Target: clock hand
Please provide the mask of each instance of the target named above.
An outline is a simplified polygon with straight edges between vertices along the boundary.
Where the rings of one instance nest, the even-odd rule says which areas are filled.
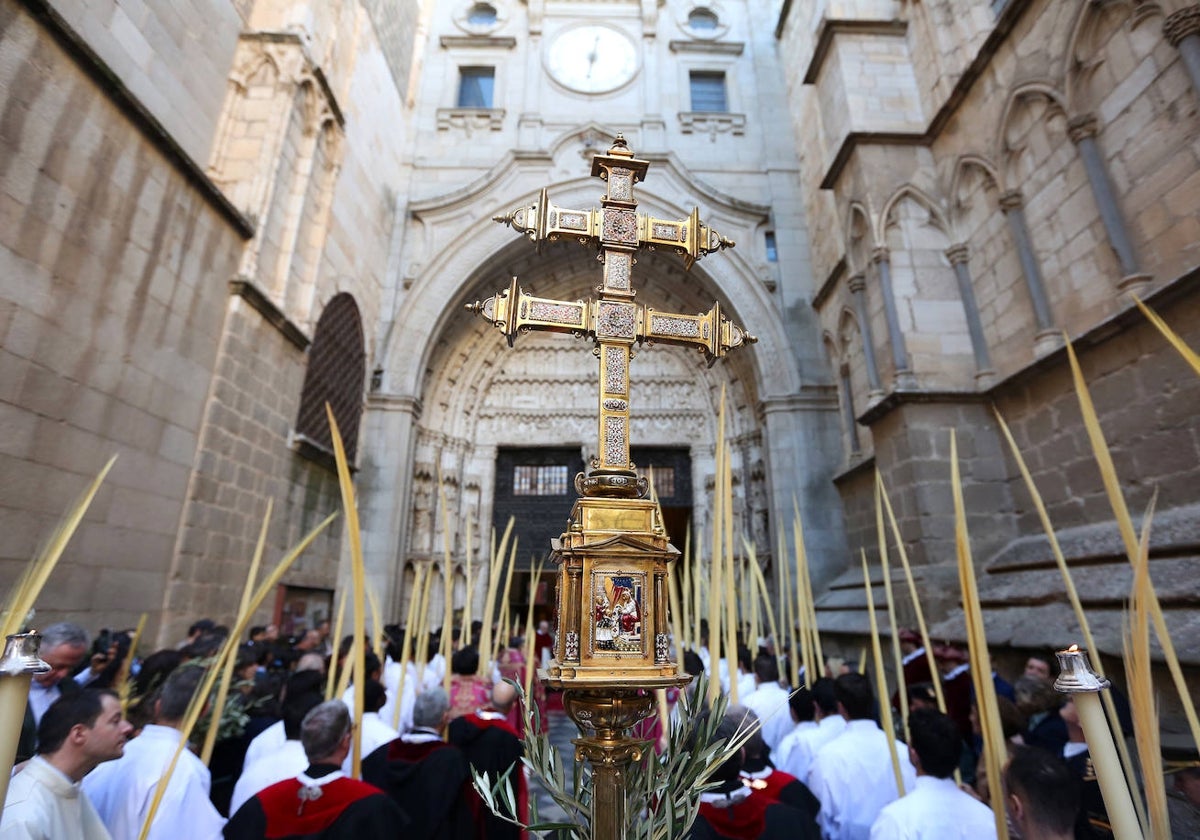
[[[598,47],[600,39],[600,35],[596,35],[594,43],[591,50],[588,54],[588,72],[585,78],[590,79],[594,66],[598,57]]]

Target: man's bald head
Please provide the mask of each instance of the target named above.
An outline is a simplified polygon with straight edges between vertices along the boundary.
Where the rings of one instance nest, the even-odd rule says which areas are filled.
[[[512,707],[517,698],[517,691],[511,684],[505,681],[500,681],[493,686],[491,694],[491,702],[494,709],[499,712],[503,713],[507,713]]]

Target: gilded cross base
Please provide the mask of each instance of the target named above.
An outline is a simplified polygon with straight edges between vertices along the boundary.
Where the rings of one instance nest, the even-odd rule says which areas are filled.
[[[596,840],[619,840],[623,837],[626,819],[625,793],[626,769],[630,763],[640,761],[650,746],[648,742],[630,739],[627,734],[630,728],[653,713],[656,701],[652,694],[631,689],[570,689],[563,694],[564,709],[586,736],[575,740],[577,760],[586,760],[592,763],[592,837]]]

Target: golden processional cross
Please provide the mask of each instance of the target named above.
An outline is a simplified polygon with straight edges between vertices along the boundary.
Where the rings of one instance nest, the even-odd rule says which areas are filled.
[[[562,332],[593,339],[600,366],[598,447],[589,472],[575,481],[580,495],[637,497],[643,493],[630,459],[629,366],[635,344],[645,342],[693,346],[706,356],[710,365],[735,347],[756,342],[756,338],[723,316],[718,302],[708,312],[695,315],[661,312],[633,301],[632,270],[639,248],[668,250],[682,255],[688,270],[700,257],[735,245],[699,221],[698,207],[684,220],[664,220],[637,213],[634,185],[643,180],[650,162],[635,158],[620,134],[606,154],[594,156],[591,174],[607,181],[608,189],[599,209],[564,209],[551,204],[543,187],[536,204],[520,207],[496,220],[527,236],[540,251],[542,243],[569,240],[600,248],[604,279],[597,299],[564,301],[533,296],[521,289],[515,276],[507,289],[468,306],[503,332],[511,345],[519,333],[531,330]]]

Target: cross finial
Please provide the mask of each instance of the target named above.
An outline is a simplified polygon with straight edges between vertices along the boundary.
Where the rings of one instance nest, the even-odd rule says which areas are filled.
[[[608,151],[609,156],[617,156],[631,158],[635,155],[629,148],[626,139],[622,133],[617,133],[612,145]]]

